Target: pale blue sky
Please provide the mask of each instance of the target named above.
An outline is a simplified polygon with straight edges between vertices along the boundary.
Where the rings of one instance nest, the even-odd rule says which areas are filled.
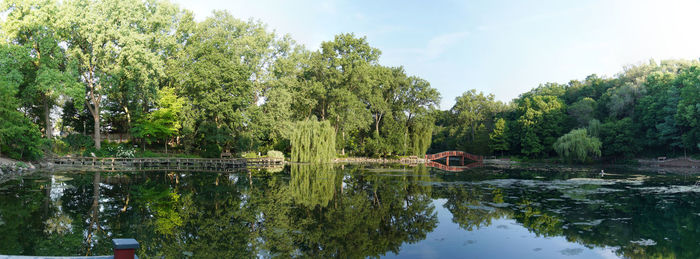
[[[380,63],[391,66],[403,65],[408,73],[428,80],[442,95],[441,109],[449,109],[454,103],[454,99],[470,88],[494,94],[498,100],[508,101],[544,82],[565,83],[572,79],[582,79],[593,73],[603,76],[612,76],[621,71],[624,65],[671,58],[697,59],[700,55],[700,1],[616,1],[612,0],[570,1],[412,1],[325,1],[303,0],[298,1],[278,0],[175,0],[183,7],[193,11],[199,21],[215,10],[225,9],[240,19],[257,18],[279,33],[288,34],[311,50],[317,50],[322,41],[332,40],[335,34],[348,32],[367,37],[370,44],[383,52]]]

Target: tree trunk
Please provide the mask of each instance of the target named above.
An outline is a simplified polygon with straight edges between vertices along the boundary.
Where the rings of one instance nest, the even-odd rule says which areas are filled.
[[[345,141],[345,133],[343,130],[342,134],[342,138],[343,144]],[[344,144],[342,148],[341,151],[341,153],[344,157],[345,153]]]
[[[125,112],[125,114],[127,118],[127,128],[130,132],[131,128],[131,119],[130,112],[127,106],[125,105],[123,105],[123,108]]]
[[[50,107],[48,97],[44,96],[44,109],[45,129],[45,137],[50,140],[52,136],[52,128],[50,116]]]
[[[99,108],[97,105],[94,110],[95,110],[95,114],[93,114],[94,122],[94,134],[95,148],[98,150],[102,149],[101,148],[101,144],[100,125]]]
[[[383,116],[378,113],[376,116],[376,120],[375,127],[376,133],[379,134],[379,125],[381,120]]]

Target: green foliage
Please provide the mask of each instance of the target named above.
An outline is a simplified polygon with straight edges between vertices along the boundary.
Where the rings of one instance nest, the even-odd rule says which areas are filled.
[[[73,133],[63,138],[63,141],[67,143],[73,151],[75,151],[93,147],[94,143],[91,137],[84,135],[76,133]]]
[[[222,151],[220,146],[215,143],[208,143],[203,147],[201,153],[200,151],[200,156],[204,158],[219,158],[221,155]]]
[[[599,157],[601,154],[601,148],[602,144],[598,138],[589,136],[587,129],[575,129],[559,138],[553,145],[555,151],[564,159],[570,162],[574,161],[583,162],[589,161],[592,157]]]
[[[509,150],[509,146],[506,135],[507,133],[506,122],[504,118],[500,118],[496,120],[493,131],[489,134],[490,142],[490,147],[492,151],[498,152],[500,151],[501,153]]]
[[[599,137],[600,135],[601,128],[601,124],[599,120],[595,119],[589,120],[587,130],[589,134],[590,135],[594,137]]]
[[[33,123],[22,113],[18,109],[19,104],[16,97],[18,93],[20,84],[23,82],[24,78],[21,68],[29,58],[27,53],[23,47],[0,44],[0,101],[0,133],[0,153],[15,159],[23,159],[34,160],[39,159],[42,155],[41,146],[45,143],[41,139],[41,134],[37,125]]]
[[[600,139],[602,142],[602,152],[603,156],[613,158],[618,157],[627,158],[638,152],[639,146],[632,119],[628,117],[621,120],[615,120],[604,123],[600,127]]]
[[[84,150],[82,154],[85,157],[91,157],[94,153],[95,157],[106,157],[127,158],[131,158],[136,157],[136,150],[128,144],[121,144],[105,143],[102,149],[98,150],[93,147]]]
[[[432,152],[439,152],[447,150],[460,150],[472,153],[485,155],[491,152],[489,145],[490,139],[489,134],[493,131],[495,123],[495,116],[499,113],[505,111],[505,105],[501,102],[495,100],[495,96],[492,94],[487,95],[472,89],[457,97],[455,105],[449,110],[449,113],[438,113],[436,123],[438,126],[435,132],[436,143],[431,148]]]
[[[296,122],[291,137],[291,144],[292,150],[290,160],[296,162],[327,163],[331,162],[335,157],[335,133],[332,127],[328,121],[318,121],[311,119],[312,120],[307,120]]]
[[[16,158],[37,159],[44,144],[55,145],[54,151],[66,151],[62,142],[38,141],[42,134],[49,139],[54,128],[51,115],[57,105],[64,107],[58,127],[62,132],[93,134],[93,146],[67,139],[68,150],[101,149],[101,131],[131,135],[146,145],[158,143],[194,153],[217,158],[222,150],[237,152],[278,150],[294,154],[294,143],[299,144],[297,122],[316,118],[330,125],[334,138],[333,154],[386,157],[417,155],[448,150],[459,150],[486,155],[498,151],[537,159],[553,155],[553,142],[573,128],[587,127],[590,135],[599,137],[604,144],[603,156],[632,156],[640,152],[665,154],[700,153],[700,61],[669,60],[625,67],[622,72],[610,78],[593,75],[564,84],[548,83],[542,84],[507,104],[495,100],[495,96],[470,90],[458,97],[449,111],[436,111],[441,95],[426,80],[407,74],[402,67],[387,67],[379,63],[381,51],[370,45],[367,38],[350,33],[340,34],[322,43],[317,51],[308,50],[287,36],[279,36],[260,22],[241,20],[224,11],[217,11],[197,22],[192,13],[166,1],[7,0],[0,3],[0,11],[3,15],[0,52],[0,151]],[[620,134],[627,144],[605,134]]]
[[[431,120],[429,123],[424,123],[418,124],[414,126],[413,131],[411,135],[411,142],[412,146],[411,150],[410,155],[419,156],[424,156],[430,146],[433,132],[433,124]]]
[[[586,97],[574,103],[568,107],[568,114],[574,118],[579,126],[587,126],[589,122],[593,119],[594,113],[596,106],[596,102],[592,98]]]
[[[260,157],[257,152],[243,152],[241,155],[242,158],[258,158]]]
[[[334,196],[342,180],[337,177],[340,175],[333,172],[331,164],[292,164],[290,167],[290,173],[291,177],[290,184],[290,192],[295,202],[313,210],[317,206],[323,208],[327,206],[329,202]]]
[[[267,157],[272,158],[276,158],[283,159],[285,158],[284,153],[283,153],[280,151],[273,150],[269,150],[266,155]]]
[[[566,117],[564,112],[565,106],[561,100],[554,96],[542,96],[536,95],[519,100],[517,111],[519,115],[516,121],[514,133],[521,138],[516,137],[512,138],[511,146],[516,147],[520,147],[521,153],[529,157],[540,157],[550,153],[552,145],[563,130]]]

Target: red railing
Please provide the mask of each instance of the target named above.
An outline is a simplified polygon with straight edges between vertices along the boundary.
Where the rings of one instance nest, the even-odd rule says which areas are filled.
[[[474,161],[479,162],[483,161],[483,156],[477,155],[475,155],[461,151],[445,151],[440,153],[432,154],[426,154],[425,159],[429,161],[437,160],[442,158],[449,157],[459,157],[468,159]]]

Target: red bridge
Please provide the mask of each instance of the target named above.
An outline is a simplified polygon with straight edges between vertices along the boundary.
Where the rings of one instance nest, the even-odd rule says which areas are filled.
[[[465,164],[464,163],[465,158],[476,162],[482,162],[483,160],[483,156],[477,155],[475,155],[461,151],[445,151],[440,153],[432,154],[427,154],[425,155],[425,159],[429,161],[432,161],[444,158],[446,158],[446,165],[449,166],[449,158],[452,157],[460,157],[461,166]]]

